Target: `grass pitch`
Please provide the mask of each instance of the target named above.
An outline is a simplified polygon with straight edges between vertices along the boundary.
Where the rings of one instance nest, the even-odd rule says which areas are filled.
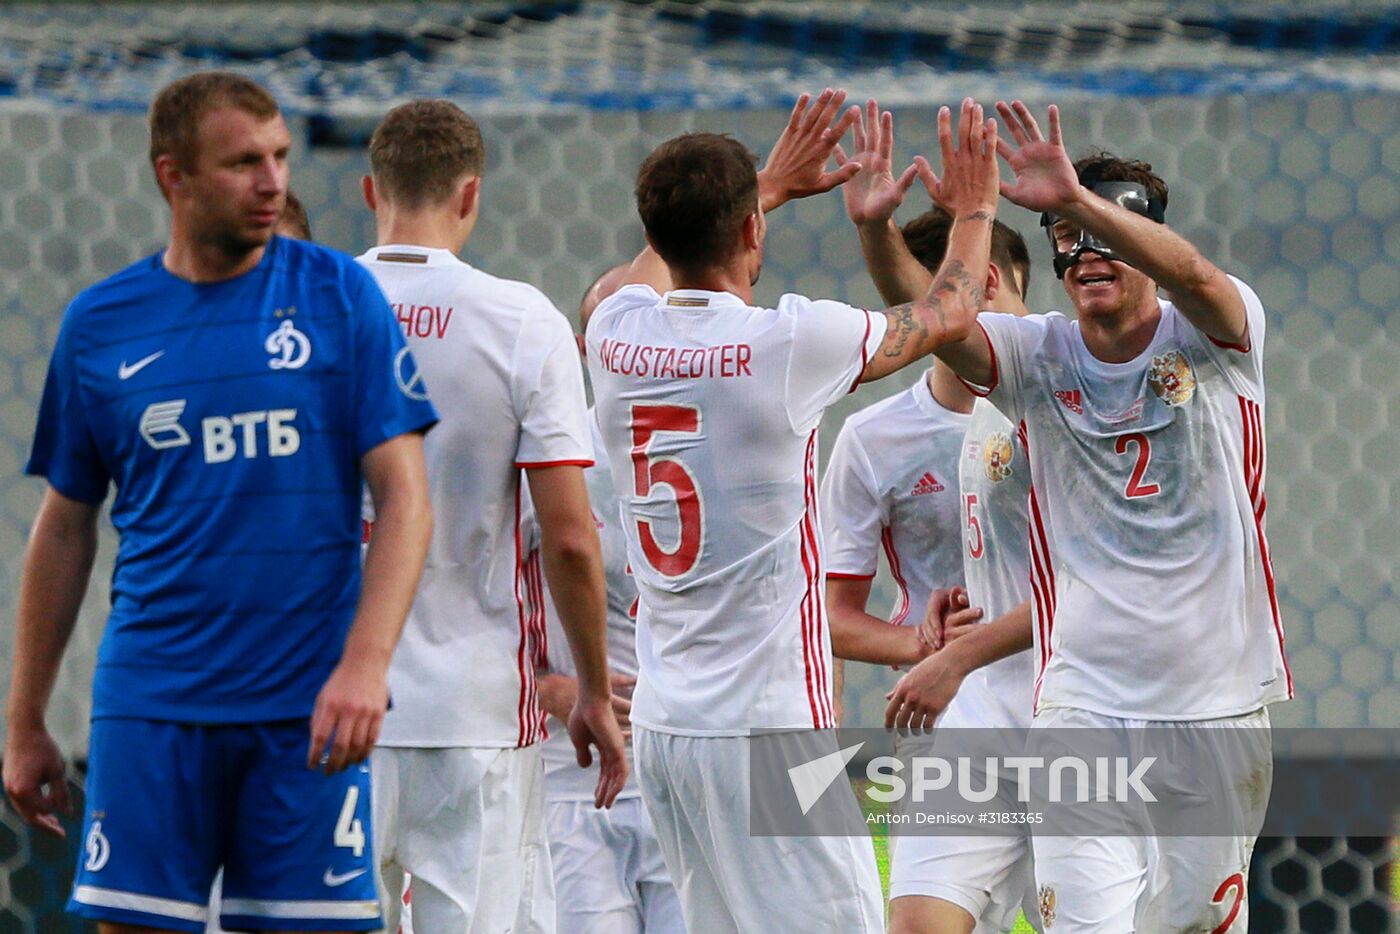
[[[870,824],[876,859],[879,871],[883,895],[888,904],[889,870],[888,824],[881,822],[875,822]],[[857,780],[852,782],[857,799],[866,816],[887,811],[888,805],[874,801],[859,791],[869,782]],[[1022,914],[1012,930],[1012,934],[1035,934],[1035,930]]]

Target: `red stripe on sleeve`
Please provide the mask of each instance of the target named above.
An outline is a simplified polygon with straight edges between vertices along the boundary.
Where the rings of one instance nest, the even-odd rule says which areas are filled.
[[[999,365],[995,347],[982,324],[979,320],[976,324],[986,341],[991,360],[992,377],[987,387],[979,387],[965,380],[960,375],[958,378],[968,390],[978,397],[987,397],[994,391],[999,383]]]
[[[870,312],[866,310],[865,331],[861,344],[861,367],[848,392],[854,392],[861,384],[864,372],[869,362],[869,350],[868,343],[872,328],[872,318]]]
[[[576,466],[586,468],[594,466],[595,461],[591,459],[573,459],[569,460],[543,461],[528,462],[524,461],[516,461],[514,465],[516,469],[536,469],[563,466]]]

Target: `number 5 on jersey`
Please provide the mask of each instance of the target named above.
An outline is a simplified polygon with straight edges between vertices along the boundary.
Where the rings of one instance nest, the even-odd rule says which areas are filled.
[[[966,533],[965,538],[969,557],[975,560],[981,558],[985,552],[985,546],[980,518],[979,500],[977,494],[964,494],[964,500],[966,523]]]
[[[634,493],[639,498],[650,496],[653,485],[668,485],[674,493],[678,517],[679,532],[674,549],[667,550],[656,540],[650,520],[638,518],[636,522],[642,552],[649,564],[665,577],[679,577],[692,570],[699,558],[703,535],[703,515],[700,495],[696,479],[682,462],[670,457],[655,456],[649,451],[655,435],[661,433],[699,434],[702,416],[697,408],[687,405],[635,403],[631,407],[632,457],[634,469]]]

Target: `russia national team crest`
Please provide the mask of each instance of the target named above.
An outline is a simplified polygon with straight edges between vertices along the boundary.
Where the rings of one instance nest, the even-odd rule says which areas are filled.
[[[1014,447],[1009,436],[1003,432],[996,432],[989,436],[983,446],[983,459],[987,476],[992,482],[999,482],[1011,476],[1012,472],[1011,464],[1014,458]]]
[[[1042,885],[1039,890],[1039,908],[1043,926],[1046,930],[1051,927],[1056,917],[1056,909],[1057,899],[1055,889],[1048,885]]]
[[[1154,393],[1169,406],[1178,406],[1190,401],[1196,391],[1196,378],[1189,362],[1181,351],[1174,350],[1167,353],[1154,355],[1148,375],[1148,382]]]
[[[306,334],[296,329],[290,318],[283,320],[273,332],[268,335],[264,343],[265,350],[272,356],[267,363],[273,370],[298,369],[306,365],[311,353],[311,344]]]

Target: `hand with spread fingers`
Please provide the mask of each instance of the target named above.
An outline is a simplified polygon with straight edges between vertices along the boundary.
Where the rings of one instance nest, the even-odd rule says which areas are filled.
[[[761,210],[768,212],[788,201],[826,192],[840,185],[859,170],[860,166],[849,162],[828,173],[826,167],[839,141],[860,116],[856,106],[841,114],[846,95],[844,90],[827,88],[813,102],[810,94],[802,93],[794,107],[788,123],[774,145],[758,175]]]
[[[857,225],[877,225],[887,223],[904,199],[916,176],[916,167],[911,164],[896,178],[892,173],[893,119],[889,111],[880,112],[876,100],[870,99],[860,119],[854,126],[855,152],[850,158],[838,143],[834,151],[837,164],[843,168],[855,164],[859,169],[842,186],[843,201],[849,218]]]
[[[945,106],[938,113],[938,136],[942,161],[943,176],[937,175],[924,157],[916,157],[915,164],[918,175],[933,200],[955,218],[971,216],[983,211],[994,217],[1000,185],[999,171],[996,156],[999,144],[996,121],[984,118],[983,108],[968,98],[962,102],[956,132],[952,125],[951,110]]]
[[[1004,140],[998,142],[998,152],[1015,174],[1014,182],[1001,184],[1001,193],[1012,202],[1033,211],[1054,213],[1062,206],[1074,200],[1080,187],[1073,165],[1063,144],[1058,107],[1051,105],[1048,110],[1050,139],[1043,138],[1039,125],[1025,104],[1017,100],[1009,104],[1000,100],[996,106],[1005,121],[1007,131],[1016,144],[1015,149]]]

